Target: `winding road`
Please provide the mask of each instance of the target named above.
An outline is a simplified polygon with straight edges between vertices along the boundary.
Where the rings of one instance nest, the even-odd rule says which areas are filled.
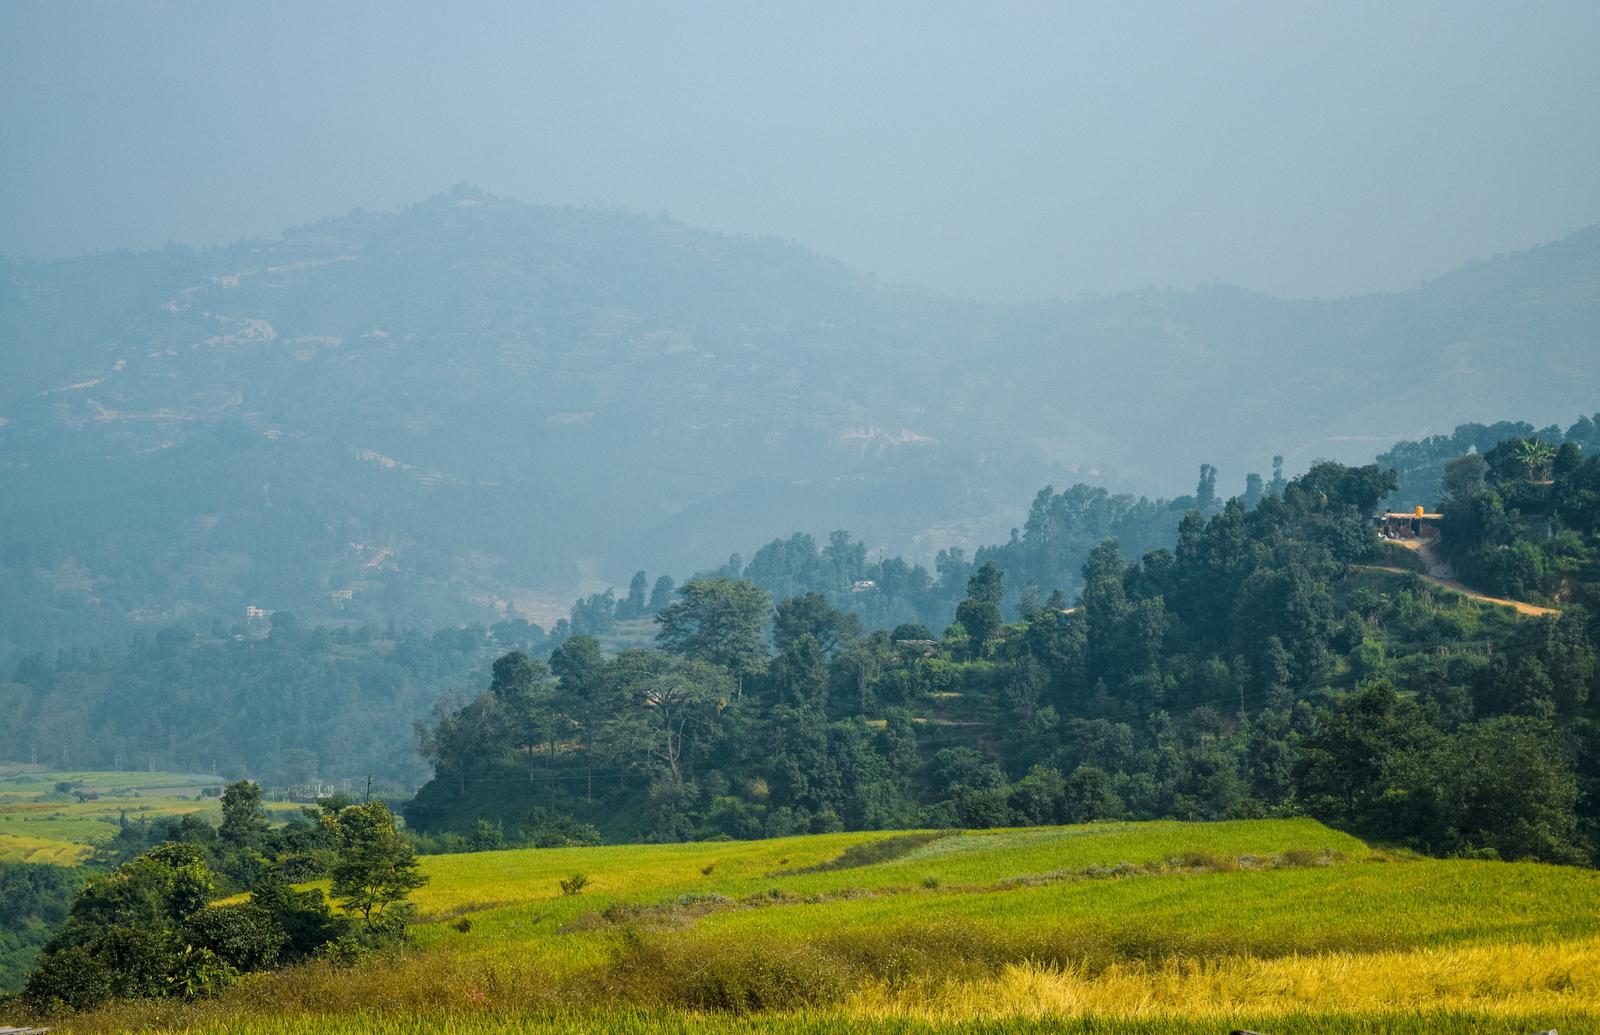
[[[1418,554],[1427,568],[1426,574],[1399,567],[1380,565],[1354,565],[1358,569],[1413,575],[1428,583],[1480,602],[1513,608],[1520,614],[1531,616],[1558,615],[1561,610],[1519,601],[1488,596],[1478,592],[1454,579],[1448,565],[1439,560],[1427,542],[1423,540],[1390,540]]]

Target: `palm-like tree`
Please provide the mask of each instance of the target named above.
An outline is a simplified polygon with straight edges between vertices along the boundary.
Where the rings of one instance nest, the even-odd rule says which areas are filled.
[[[1525,466],[1529,481],[1539,480],[1541,476],[1547,476],[1548,470],[1556,455],[1556,448],[1538,437],[1521,440],[1516,450],[1517,459]]]

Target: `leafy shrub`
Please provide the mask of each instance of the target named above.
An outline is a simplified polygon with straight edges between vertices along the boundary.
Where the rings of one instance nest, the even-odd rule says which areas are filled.
[[[289,942],[289,935],[269,910],[252,901],[202,909],[187,920],[184,933],[194,946],[212,952],[221,963],[240,972],[266,969],[275,966],[284,947]]]
[[[565,879],[558,881],[563,896],[574,896],[582,893],[591,881],[585,873],[576,873]]]

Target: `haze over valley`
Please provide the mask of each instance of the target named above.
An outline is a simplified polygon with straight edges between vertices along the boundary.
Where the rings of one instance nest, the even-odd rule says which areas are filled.
[[[834,1035],[1127,1035],[1476,1035],[1600,1031],[1600,189],[1600,6],[1575,0],[1147,4],[691,3],[311,0],[5,0],[0,11],[0,1033],[228,1035]]]
[[[794,531],[849,530],[872,550],[930,563],[938,549],[1004,541],[1039,486],[1082,481],[1155,497],[1190,492],[1201,463],[1217,465],[1227,494],[1282,455],[1290,472],[1321,458],[1363,463],[1398,440],[1449,431],[1465,419],[1566,424],[1592,406],[1600,380],[1593,344],[1600,321],[1600,228],[1471,266],[1412,290],[1331,301],[1283,301],[1222,285],[1003,307],[877,281],[781,239],[717,234],[630,212],[525,205],[461,187],[395,212],[349,214],[286,231],[280,239],[50,261],[0,260],[0,469],[13,489],[0,504],[8,528],[3,642],[79,643],[259,608],[315,620],[422,626],[524,615],[549,626],[577,595],[624,584],[637,567],[685,576]]]

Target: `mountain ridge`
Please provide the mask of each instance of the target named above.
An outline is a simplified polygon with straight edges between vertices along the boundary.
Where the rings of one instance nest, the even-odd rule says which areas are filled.
[[[135,611],[162,620],[242,611],[246,603],[333,619],[463,621],[517,607],[563,606],[577,588],[619,583],[645,563],[680,572],[718,563],[727,545],[841,527],[896,553],[1000,540],[1038,485],[1090,478],[1120,489],[1181,493],[1202,461],[1220,465],[1226,487],[1282,452],[1293,469],[1320,457],[1362,462],[1397,440],[1504,415],[1548,422],[1591,410],[1600,381],[1600,227],[1397,292],[1335,300],[1284,300],[1220,284],[1003,306],[875,280],[782,238],[714,233],[642,213],[526,205],[461,187],[393,212],[353,212],[288,229],[279,239],[39,262],[0,258],[0,478],[10,485],[0,518],[25,533],[3,558],[8,575],[33,587],[20,601],[66,622],[124,629]]]

